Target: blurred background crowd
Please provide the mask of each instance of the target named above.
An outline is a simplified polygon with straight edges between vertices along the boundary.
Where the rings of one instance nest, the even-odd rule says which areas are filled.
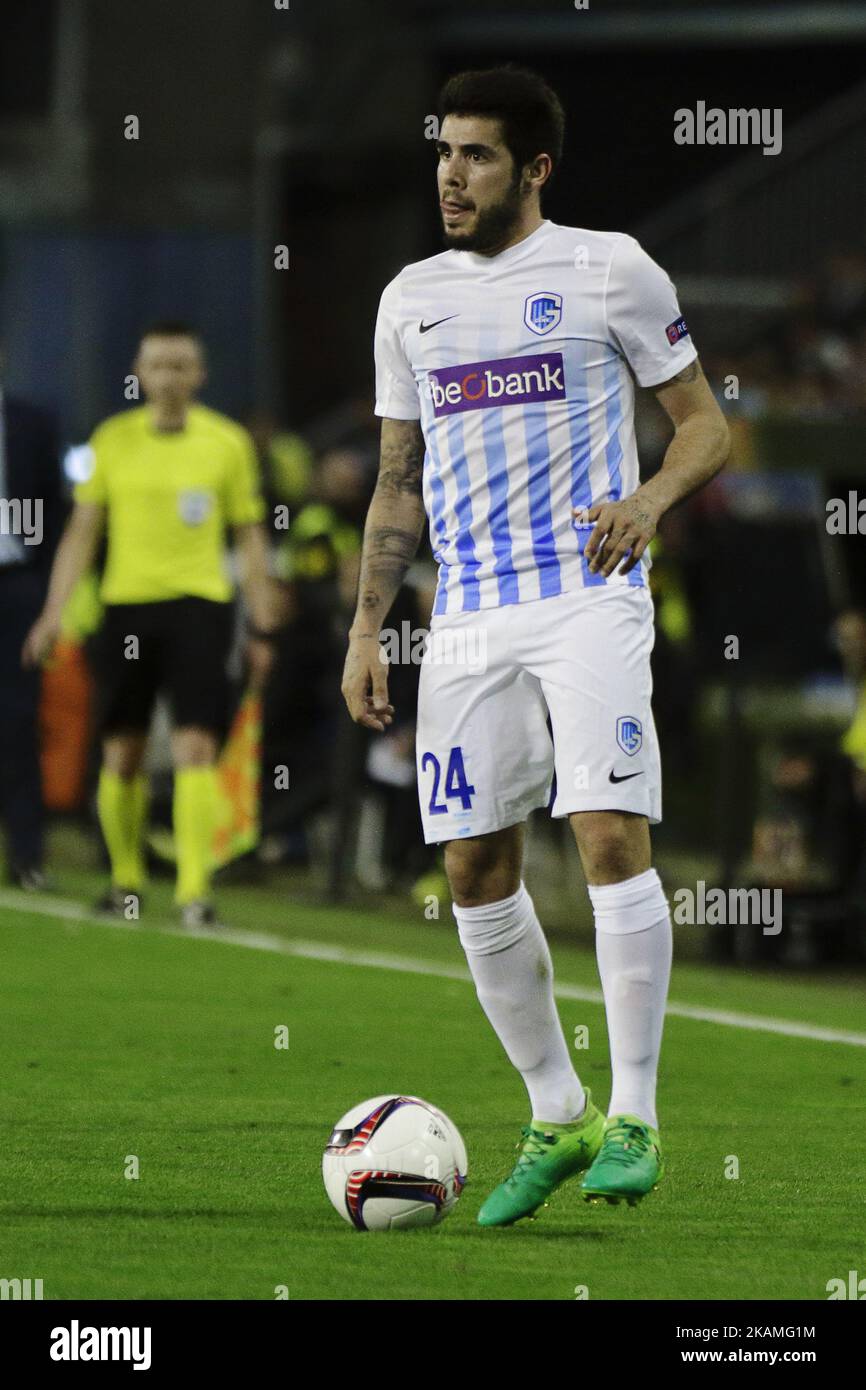
[[[672,275],[712,387],[733,428],[732,463],[712,486],[667,518],[653,547],[656,715],[664,752],[666,816],[657,840],[666,882],[783,887],[788,928],[779,942],[729,930],[706,936],[711,950],[745,959],[773,953],[793,966],[866,956],[866,572],[861,532],[829,533],[826,503],[866,488],[866,206],[860,174],[866,143],[866,13],[851,5],[846,30],[794,18],[769,60],[767,35],[749,6],[672,5],[667,26],[622,0],[578,14],[547,3],[452,5],[365,3],[277,6],[152,0],[133,15],[101,0],[33,0],[0,56],[0,336],[4,339],[1,495],[20,496],[38,469],[47,508],[44,543],[24,553],[0,537],[0,655],[7,678],[0,715],[2,800],[9,864],[43,864],[40,812],[91,826],[94,749],[88,646],[101,621],[94,575],[69,604],[65,647],[42,677],[14,678],[24,613],[41,591],[86,437],[102,417],[124,407],[123,385],[142,323],[161,315],[190,319],[205,337],[211,370],[205,401],[247,425],[257,449],[284,612],[275,666],[264,700],[261,841],[236,872],[304,874],[334,897],[387,892],[424,896],[443,887],[436,850],[423,847],[416,805],[412,722],[418,666],[391,669],[396,725],[378,741],[348,723],[339,690],[365,516],[377,469],[378,423],[372,412],[372,333],[378,292],[402,264],[437,251],[432,149],[424,135],[440,80],[452,69],[514,58],[539,69],[560,90],[570,121],[565,161],[545,211],[556,221],[631,231]],[[677,147],[672,140],[673,109],[723,97],[784,110],[784,150]],[[554,913],[571,881],[561,828],[536,818],[528,860]],[[425,542],[388,624],[426,627],[436,574]],[[668,435],[662,412],[647,392],[636,417],[645,476],[660,465]],[[169,777],[156,726],[150,762],[156,788]],[[290,792],[275,789],[269,768],[290,768]],[[288,249],[288,269],[275,269],[275,248]],[[676,20],[689,10],[689,50]],[[164,82],[150,81],[157,53]]]

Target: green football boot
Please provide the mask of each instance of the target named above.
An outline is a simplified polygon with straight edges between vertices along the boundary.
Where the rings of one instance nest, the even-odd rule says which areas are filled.
[[[633,1115],[621,1114],[607,1119],[601,1149],[581,1183],[580,1191],[587,1202],[605,1200],[613,1206],[624,1200],[632,1207],[656,1187],[665,1170],[658,1131]]]
[[[605,1117],[591,1102],[591,1093],[587,1089],[585,1110],[578,1120],[568,1125],[553,1125],[542,1130],[529,1125],[522,1128],[522,1141],[516,1146],[522,1150],[512,1173],[487,1198],[478,1214],[478,1222],[483,1226],[505,1226],[532,1215],[563,1181],[587,1169],[600,1149],[604,1132]]]

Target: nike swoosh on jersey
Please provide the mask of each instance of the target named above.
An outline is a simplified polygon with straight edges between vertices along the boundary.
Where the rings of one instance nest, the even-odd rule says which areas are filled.
[[[644,774],[640,772],[618,776],[611,770],[609,774],[609,781],[612,783],[619,783]]]
[[[419,325],[419,330],[422,335],[441,324],[459,316],[459,314],[454,314],[428,324],[424,324],[423,318]]]

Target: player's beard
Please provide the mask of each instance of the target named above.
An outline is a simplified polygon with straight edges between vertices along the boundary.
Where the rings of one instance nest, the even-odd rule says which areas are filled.
[[[520,216],[522,199],[519,174],[509,187],[500,202],[486,208],[478,213],[474,230],[468,233],[451,232],[443,227],[444,242],[449,249],[488,253],[508,242]]]

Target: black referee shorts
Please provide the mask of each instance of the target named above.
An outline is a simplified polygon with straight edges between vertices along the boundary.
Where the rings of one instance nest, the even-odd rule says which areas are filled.
[[[233,605],[194,597],[146,603],[106,605],[104,621],[94,645],[94,668],[102,733],[148,730],[157,694],[165,694],[169,698],[175,727],[200,726],[221,735],[225,729],[228,710],[227,660],[231,644]]]

